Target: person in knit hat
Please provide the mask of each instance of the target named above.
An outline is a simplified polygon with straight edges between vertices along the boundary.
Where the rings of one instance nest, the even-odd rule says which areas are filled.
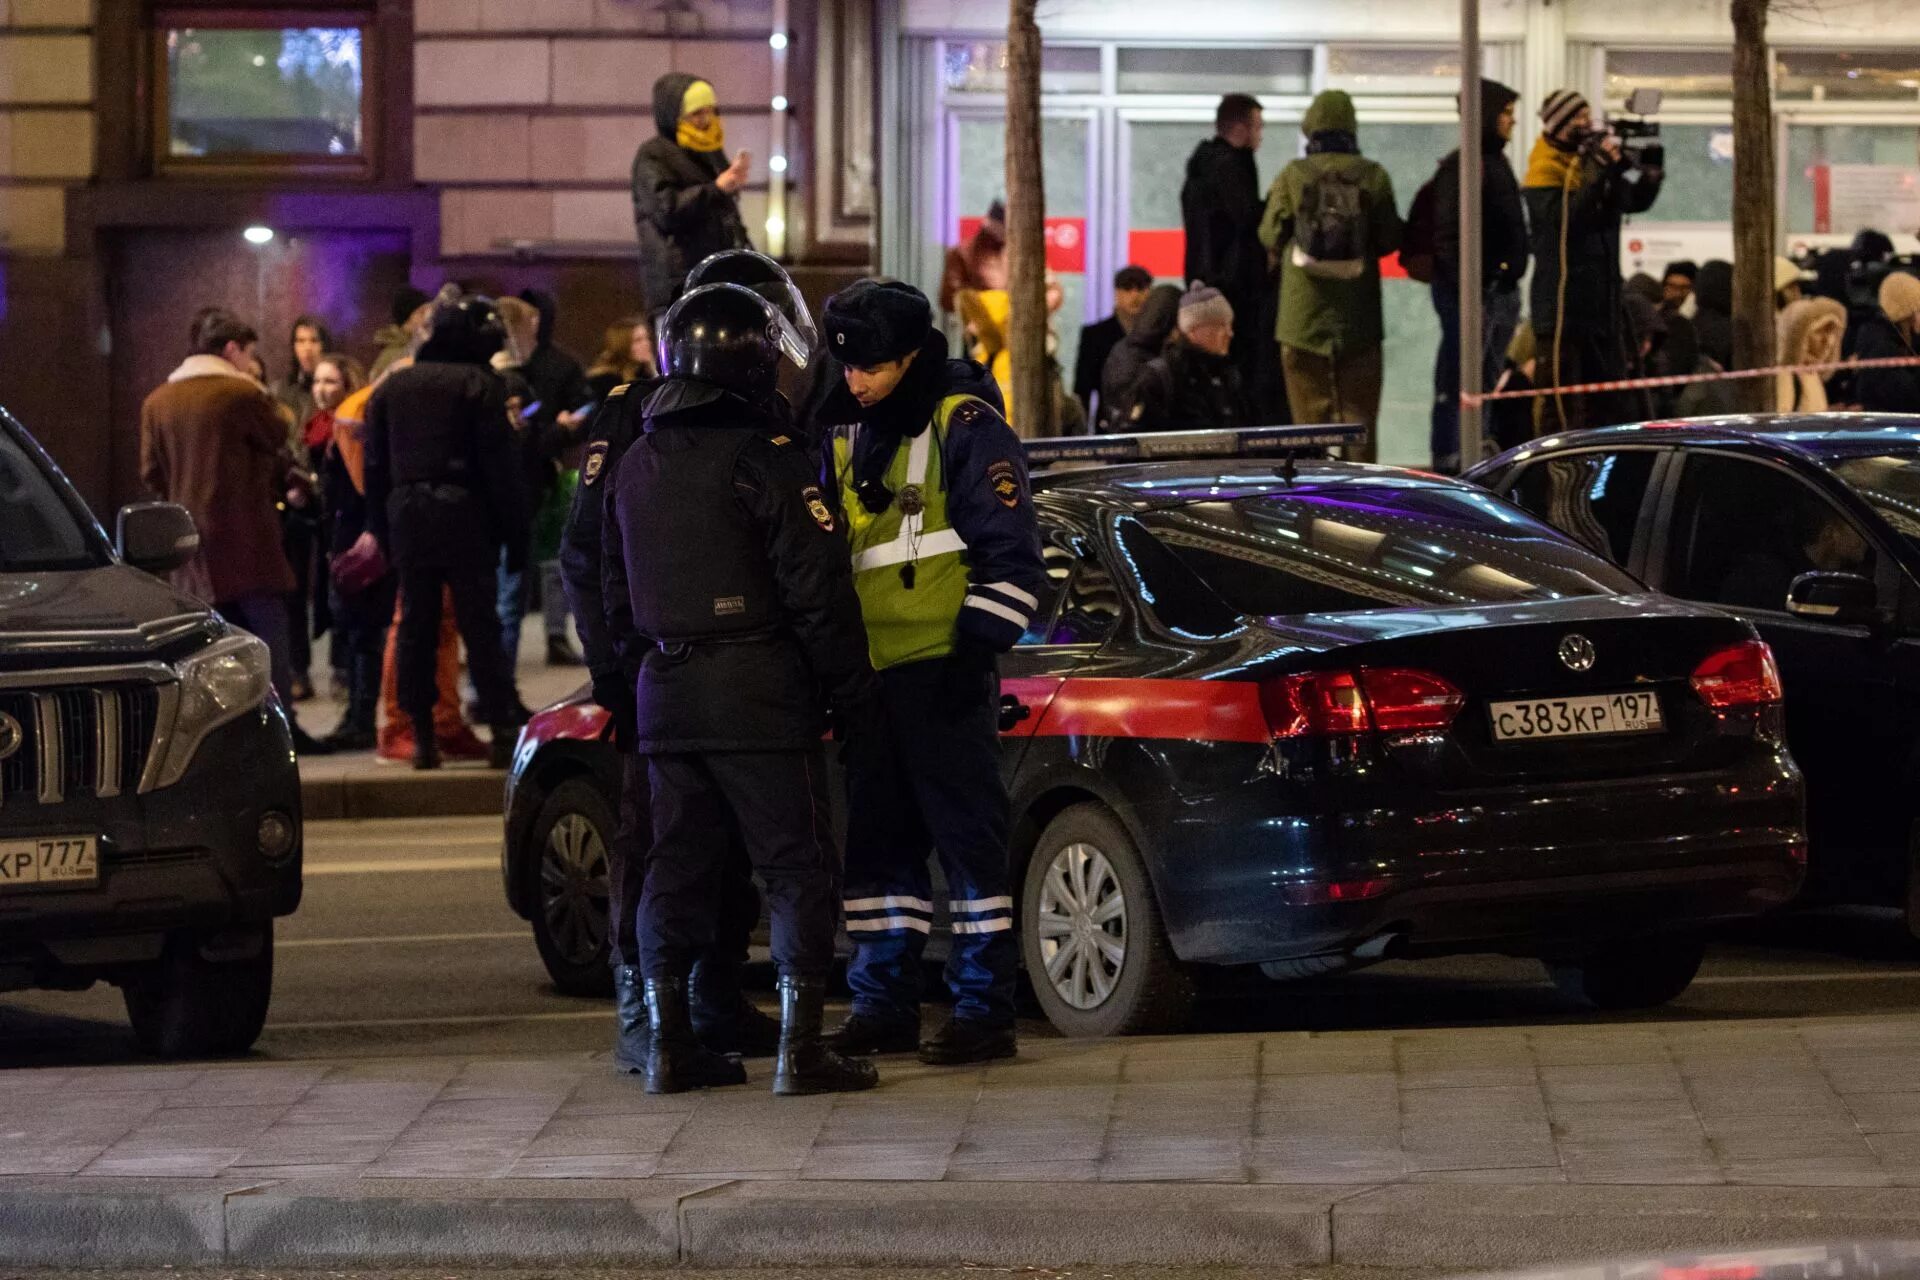
[[[1147,362],[1119,414],[1114,429],[1129,432],[1233,428],[1248,425],[1248,411],[1241,373],[1230,356],[1235,328],[1234,309],[1221,290],[1204,286],[1189,290],[1180,300],[1177,337],[1162,356]]]
[[[1862,325],[1855,354],[1862,360],[1896,357],[1910,357],[1920,354],[1920,277],[1898,269],[1886,275],[1879,288],[1880,315]],[[1882,412],[1920,413],[1920,367],[1862,369],[1854,376],[1854,394],[1863,410]]]
[[[1660,191],[1663,171],[1622,147],[1617,137],[1595,130],[1591,104],[1576,90],[1562,89],[1548,95],[1540,110],[1541,131],[1532,148],[1522,188],[1530,217],[1533,261],[1530,308],[1540,352],[1541,386],[1621,379],[1632,363],[1621,325],[1622,303],[1619,239],[1622,216],[1650,209]],[[1608,394],[1542,397],[1540,428],[1571,429],[1632,420],[1632,399]]]

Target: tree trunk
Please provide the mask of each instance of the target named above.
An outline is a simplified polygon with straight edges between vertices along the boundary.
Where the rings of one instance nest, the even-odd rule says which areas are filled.
[[[1733,197],[1734,276],[1732,322],[1732,356],[1734,369],[1760,368],[1775,363],[1776,345],[1773,297],[1773,261],[1777,252],[1775,154],[1766,32],[1768,0],[1730,0],[1734,37],[1732,74],[1734,151]],[[1773,385],[1770,379],[1754,378],[1733,383],[1740,406],[1755,413],[1772,409]]]
[[[1008,337],[1012,378],[1011,424],[1022,438],[1050,434],[1052,404],[1046,365],[1045,237],[1040,105],[1041,36],[1035,19],[1035,0],[1010,0],[1005,139],[1010,316]]]

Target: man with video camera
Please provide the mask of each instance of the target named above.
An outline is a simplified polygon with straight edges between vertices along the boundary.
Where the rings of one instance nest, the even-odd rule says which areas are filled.
[[[1632,366],[1623,324],[1619,240],[1622,216],[1647,210],[1657,198],[1663,178],[1664,153],[1656,141],[1657,127],[1644,121],[1624,121],[1614,130],[1595,126],[1589,102],[1575,90],[1561,89],[1548,96],[1540,111],[1543,129],[1532,150],[1522,187],[1529,214],[1534,270],[1531,292],[1531,310],[1545,387],[1624,379]],[[1632,420],[1631,398],[1602,394],[1543,396],[1535,423],[1541,431],[1575,429]],[[1637,93],[1628,110],[1640,105]]]

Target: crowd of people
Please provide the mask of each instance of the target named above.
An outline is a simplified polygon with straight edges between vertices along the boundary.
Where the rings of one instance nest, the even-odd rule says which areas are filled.
[[[277,693],[294,721],[295,746],[303,755],[376,748],[380,759],[432,767],[445,759],[499,759],[526,714],[513,684],[524,618],[538,593],[549,665],[579,666],[558,571],[560,529],[575,486],[587,417],[609,388],[653,367],[651,331],[641,316],[614,324],[590,370],[553,343],[554,301],[535,289],[487,307],[499,343],[462,333],[456,285],[434,299],[410,287],[400,290],[368,362],[338,350],[323,319],[304,314],[291,325],[285,372],[269,381],[253,326],[224,307],[204,307],[190,325],[188,357],[142,405],[141,478],[153,495],[188,507],[201,530],[200,548],[175,580],[268,643]],[[315,641],[323,639],[333,695],[344,704],[337,728],[321,738],[299,726],[297,709],[317,696]],[[459,692],[458,635],[465,640],[478,720],[494,733],[490,744],[475,734]],[[449,486],[471,489],[479,501],[433,502]]]
[[[1082,328],[1066,413],[1057,407],[1033,432],[1186,430],[1286,422],[1359,422],[1367,434],[1348,456],[1373,460],[1384,375],[1381,261],[1395,255],[1406,275],[1428,286],[1441,337],[1433,372],[1430,465],[1451,473],[1474,461],[1460,458],[1460,153],[1449,152],[1401,211],[1387,170],[1363,153],[1357,109],[1343,90],[1318,94],[1301,121],[1304,154],[1281,169],[1262,194],[1255,156],[1265,132],[1259,100],[1231,93],[1218,104],[1214,132],[1190,156],[1180,197],[1186,245],[1182,285],[1157,285],[1146,268],[1128,264],[1113,279],[1113,314]],[[1577,90],[1548,95],[1522,172],[1516,173],[1506,153],[1516,131],[1518,92],[1493,80],[1481,81],[1482,389],[1539,394],[1492,403],[1486,442],[1505,447],[1547,431],[1729,409],[1738,400],[1728,382],[1707,379],[1682,387],[1575,393],[1554,388],[1668,375],[1711,375],[1731,369],[1732,264],[1674,262],[1661,280],[1621,277],[1622,219],[1653,208],[1664,180],[1665,152],[1649,138],[1625,139],[1601,124]],[[1775,263],[1781,364],[1913,355],[1919,278],[1885,235],[1872,231],[1802,267],[1782,258]],[[948,253],[939,296],[982,360],[1003,363],[1007,281],[1004,208],[996,202],[974,233]],[[1874,369],[1782,376],[1780,409],[1810,411],[1833,406],[1920,413],[1920,375],[1909,369]],[[1057,284],[1048,293],[1049,313],[1061,304]]]

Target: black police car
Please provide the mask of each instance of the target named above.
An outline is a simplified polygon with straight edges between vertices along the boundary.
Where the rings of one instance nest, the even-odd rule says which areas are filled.
[[[1274,978],[1301,977],[1388,957],[1491,951],[1542,957],[1566,992],[1601,1007],[1651,1006],[1679,995],[1699,967],[1703,926],[1782,904],[1799,888],[1805,851],[1802,781],[1785,748],[1773,658],[1750,626],[1717,611],[1653,595],[1612,563],[1518,509],[1466,483],[1382,466],[1168,462],[1079,471],[1035,480],[1052,590],[1030,632],[1000,666],[1023,960],[1044,1012],[1066,1034],[1099,1035],[1177,1028],[1201,965],[1258,965]],[[604,983],[605,845],[612,828],[613,767],[598,711],[578,699],[538,715],[520,740],[507,810],[506,888],[561,985]],[[1169,437],[1139,437],[1141,453],[1180,447]]]
[[[153,502],[126,507],[119,514],[117,547],[112,545],[67,481],[15,419],[0,410],[0,771],[0,991],[28,988],[83,990],[101,979],[121,986],[134,1033],[144,1048],[167,1057],[231,1053],[249,1048],[263,1026],[272,989],[272,919],[293,912],[301,897],[300,791],[288,724],[270,690],[268,657],[262,643],[151,575],[181,565],[198,545],[193,520],[181,507]]]
[[[1785,690],[1788,742],[1807,779],[1811,841],[1808,898],[1903,906],[1910,929],[1920,936],[1920,876],[1915,875],[1920,791],[1920,416],[1825,414],[1668,421],[1556,436],[1513,450],[1476,468],[1470,475],[1671,595],[1715,605],[1752,622],[1777,654]]]

